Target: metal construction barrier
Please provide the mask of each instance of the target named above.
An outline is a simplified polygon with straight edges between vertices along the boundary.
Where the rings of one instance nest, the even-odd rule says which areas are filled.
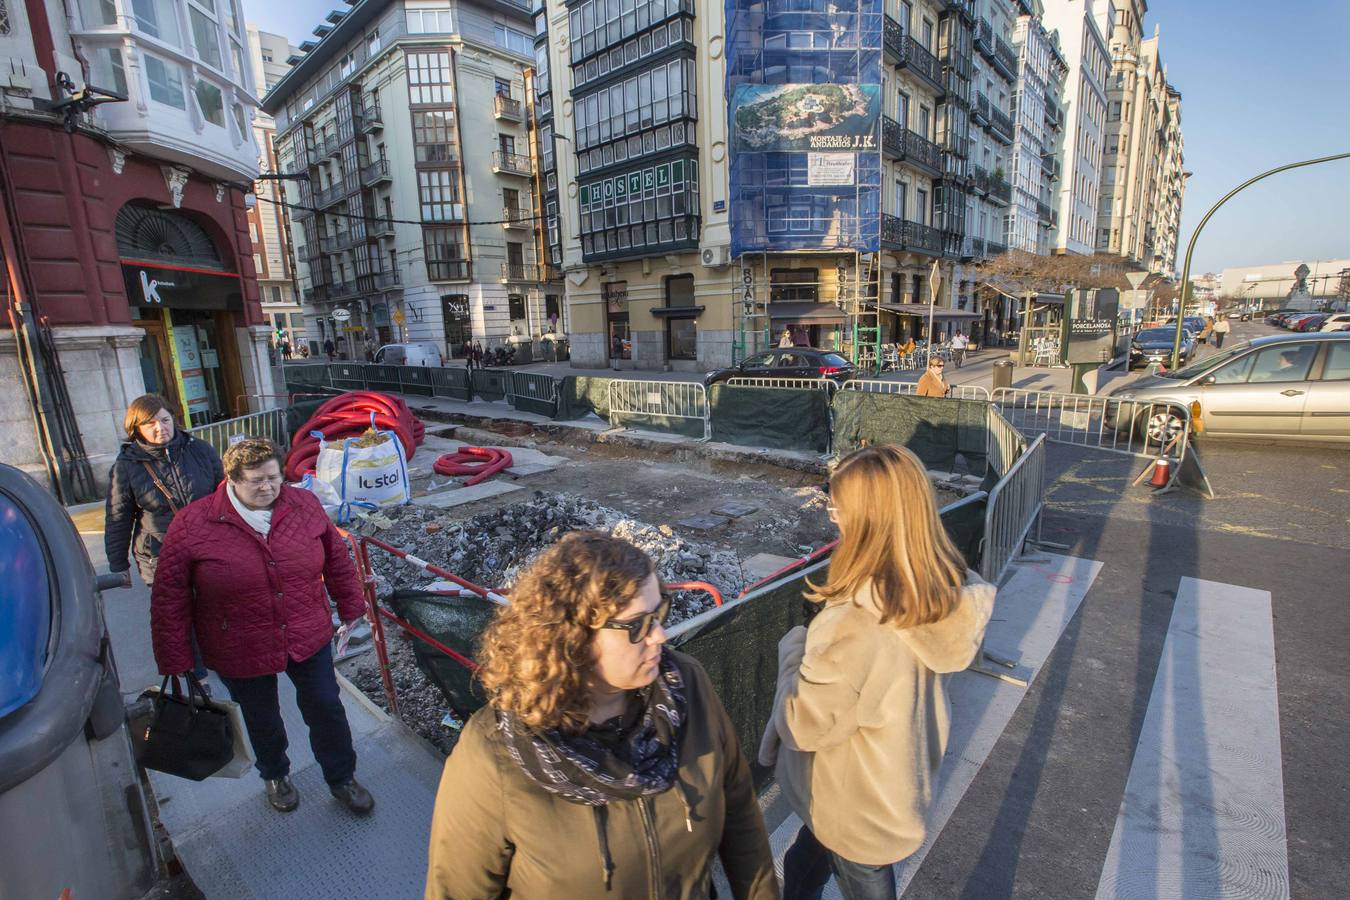
[[[472,385],[474,395],[479,399],[489,401],[500,401],[508,398],[511,388],[511,377],[513,373],[508,370],[498,369],[491,370],[479,368],[472,371]]]
[[[288,450],[290,446],[290,435],[286,426],[286,409],[275,408],[256,413],[196,427],[188,430],[193,436],[210,444],[219,454],[223,454],[230,445],[248,437],[262,437],[270,439],[284,450]]]
[[[510,402],[516,409],[550,417],[556,416],[558,408],[558,380],[546,374],[512,371],[510,382]]]
[[[707,391],[703,384],[694,382],[640,381],[614,379],[609,382],[609,421],[613,427],[625,427],[630,424],[647,429],[682,434],[707,440],[710,436],[710,415]]]
[[[330,386],[329,373],[329,366],[325,363],[317,363],[315,364],[288,364],[283,367],[284,378],[287,389],[311,386]]]
[[[390,391],[397,392],[401,390],[400,366],[383,364],[366,364],[362,366],[367,387],[371,390]]]
[[[472,400],[472,388],[470,372],[467,368],[457,368],[441,367],[429,369],[432,392],[432,396],[467,401]]]
[[[366,365],[362,363],[347,362],[329,364],[328,369],[331,386],[345,390],[364,390],[368,388],[366,380]]]
[[[397,366],[399,386],[398,390],[404,393],[426,396],[433,396],[432,374],[440,368],[438,367],[408,366]]]
[[[883,380],[849,379],[842,384],[841,390],[865,391],[871,393],[916,395],[918,383]],[[976,385],[951,385],[949,399],[990,401],[990,393],[986,388]]]
[[[1044,505],[1046,436],[1039,435],[989,491],[980,556],[980,574],[987,582],[997,585],[1011,563],[1021,552],[1022,547],[1041,514]]]
[[[827,378],[776,378],[732,377],[723,382],[728,386],[739,387],[800,389],[812,389],[825,391],[831,395],[838,389],[838,384]]]
[[[988,438],[987,464],[989,470],[996,478],[1002,478],[1016,461],[1027,449],[1027,440],[999,411],[997,407],[990,405],[986,422]]]

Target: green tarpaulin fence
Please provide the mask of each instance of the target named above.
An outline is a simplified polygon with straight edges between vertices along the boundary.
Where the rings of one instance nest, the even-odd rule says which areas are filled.
[[[593,413],[603,419],[608,420],[609,414],[609,377],[567,375],[561,380],[558,387],[558,405],[556,418],[560,420],[578,419],[589,413]]]
[[[472,371],[472,386],[474,395],[482,400],[491,401],[500,401],[505,399],[509,393],[511,372],[505,370],[497,369],[491,371],[479,368]]]
[[[984,472],[987,451],[987,418],[989,406],[986,402],[872,393],[857,391],[839,391],[833,402],[833,452],[841,456],[863,445],[896,444],[904,446],[915,452],[928,468],[941,471],[955,471],[957,455],[964,457],[971,472]]]
[[[711,440],[738,445],[823,453],[829,450],[831,438],[830,397],[826,390],[717,385],[710,388]]]

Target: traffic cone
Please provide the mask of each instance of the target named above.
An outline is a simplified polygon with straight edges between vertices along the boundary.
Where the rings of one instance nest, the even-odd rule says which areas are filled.
[[[1154,468],[1150,482],[1150,486],[1158,488],[1167,486],[1170,480],[1170,460],[1164,456],[1156,460]]]

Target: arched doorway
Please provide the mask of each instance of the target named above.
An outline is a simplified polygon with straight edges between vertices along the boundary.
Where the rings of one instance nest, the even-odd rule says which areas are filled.
[[[244,393],[236,330],[243,307],[242,279],[222,257],[217,243],[203,226],[186,214],[149,203],[129,203],[119,210],[114,228],[133,323],[145,332],[141,350],[141,366],[147,390],[176,400],[189,427],[230,417],[233,413],[233,400]]]

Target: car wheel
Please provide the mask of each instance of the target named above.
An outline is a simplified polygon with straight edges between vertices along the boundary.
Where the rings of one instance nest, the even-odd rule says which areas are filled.
[[[1183,419],[1172,406],[1165,409],[1155,409],[1140,413],[1136,421],[1136,433],[1146,447],[1156,445],[1160,448],[1164,448],[1186,427]]]

